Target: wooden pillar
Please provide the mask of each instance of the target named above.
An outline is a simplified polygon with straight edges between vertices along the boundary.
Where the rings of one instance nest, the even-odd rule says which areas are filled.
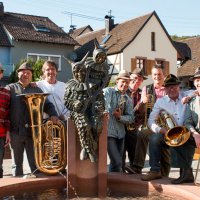
[[[70,120],[68,120],[68,124],[67,128],[68,132],[67,134],[68,140],[67,148],[68,147],[67,153],[68,159],[67,163],[68,163],[67,170],[68,168],[67,178],[68,198],[85,197],[94,197],[105,198],[107,193],[107,121],[104,119],[103,130],[99,138],[99,144],[98,159],[96,163],[92,163],[89,159],[87,160],[80,160],[80,151],[81,149],[79,140],[74,123]]]

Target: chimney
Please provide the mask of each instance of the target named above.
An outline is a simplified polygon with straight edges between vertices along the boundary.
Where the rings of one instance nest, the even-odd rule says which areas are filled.
[[[108,35],[111,30],[113,29],[114,25],[114,19],[112,19],[112,16],[110,16],[106,15],[105,18],[105,35]]]
[[[3,17],[4,15],[4,9],[3,2],[0,2],[0,17]]]

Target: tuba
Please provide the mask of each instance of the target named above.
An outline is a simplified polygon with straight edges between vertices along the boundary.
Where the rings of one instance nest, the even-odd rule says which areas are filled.
[[[190,133],[187,129],[186,127],[182,126],[177,126],[174,119],[173,118],[169,113],[164,110],[161,110],[159,114],[159,116],[157,120],[157,125],[158,123],[161,127],[165,127],[167,130],[167,132],[164,139],[166,144],[170,146],[175,147],[183,145],[189,138],[190,137]]]
[[[58,124],[54,124],[49,120],[43,124],[43,111],[44,103],[48,94],[49,93],[37,93],[35,94],[23,94],[19,96],[23,96],[28,108],[30,116],[31,124],[30,126],[32,130],[32,134],[34,145],[34,152],[36,165],[39,170],[45,174],[49,175],[53,175],[58,174],[61,170],[65,169],[67,163],[66,142],[65,130],[64,125],[60,120]]]

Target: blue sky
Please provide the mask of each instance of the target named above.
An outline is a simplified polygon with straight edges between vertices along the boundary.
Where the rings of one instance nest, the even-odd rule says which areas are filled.
[[[89,25],[95,30],[100,29],[104,27],[104,16],[108,14],[109,10],[112,10],[111,15],[115,16],[114,17],[115,23],[120,23],[151,12],[155,10],[170,35],[175,34],[179,36],[196,35],[200,35],[200,0],[192,0],[188,1],[182,0],[99,0],[38,0],[0,0],[4,5],[4,10],[7,12],[12,12],[26,14],[36,15],[48,17],[68,33],[71,23],[79,28],[83,26]],[[90,16],[103,19],[101,21],[93,20],[73,15],[67,14],[63,14],[67,12]]]

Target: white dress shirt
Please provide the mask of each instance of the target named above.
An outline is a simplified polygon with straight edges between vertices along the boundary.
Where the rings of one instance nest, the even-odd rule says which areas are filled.
[[[185,112],[186,108],[186,104],[182,104],[181,100],[185,95],[184,93],[180,93],[178,99],[175,101],[169,98],[168,95],[165,95],[164,97],[157,99],[156,103],[155,103],[152,111],[150,114],[148,121],[148,125],[153,132],[158,134],[161,128],[156,122],[156,118],[157,119],[159,115],[161,110],[165,110],[166,111],[172,116],[175,121],[177,126],[182,126],[184,121]]]

